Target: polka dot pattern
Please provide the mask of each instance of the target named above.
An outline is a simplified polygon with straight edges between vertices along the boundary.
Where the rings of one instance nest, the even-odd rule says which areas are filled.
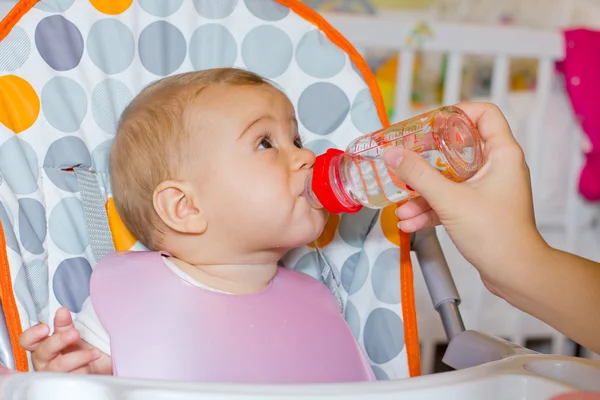
[[[303,36],[298,45],[296,51],[296,59],[299,66],[304,72],[313,77],[323,79],[330,78],[338,74],[345,65],[346,57],[344,52],[330,41],[324,34],[319,31],[310,31]]]
[[[141,8],[148,13],[154,16],[161,17],[166,17],[171,15],[177,11],[181,6],[184,0],[171,0],[167,1],[161,0],[137,0]]]
[[[342,266],[341,271],[341,281],[344,288],[349,295],[357,293],[362,287],[366,281],[369,273],[369,261],[365,253],[357,252],[347,259]]]
[[[19,239],[25,249],[31,253],[38,255],[43,253],[44,249],[43,245],[46,235],[46,224],[45,211],[43,206],[39,201],[28,198],[23,198],[18,201],[19,205]]]
[[[242,58],[247,68],[256,72],[265,77],[273,79],[284,73],[289,67],[293,52],[293,45],[288,35],[278,27],[267,25],[263,25],[255,28],[247,34],[242,44]],[[264,45],[269,42],[269,46]]]
[[[133,95],[127,86],[118,80],[112,79],[106,79],[98,84],[94,89],[92,93],[91,107],[94,120],[99,127],[105,132],[112,135],[116,133],[118,121],[123,111],[133,98]]]
[[[213,68],[233,67],[237,56],[237,44],[232,34],[222,24],[207,24],[198,28],[191,36],[189,47],[189,56],[195,70],[201,70]],[[218,42],[218,46],[214,45]]]
[[[278,21],[286,17],[290,12],[289,8],[275,2],[266,2],[263,0],[245,0],[245,4],[248,9],[253,15],[262,20],[267,21]]]
[[[78,130],[87,112],[88,101],[84,89],[77,82],[70,78],[66,77],[54,77],[44,87],[41,94],[41,104],[44,115],[49,124],[61,132],[70,133]]]
[[[377,308],[370,313],[366,321],[364,328],[364,342],[366,351],[369,358],[374,362],[378,364],[383,364],[388,362],[398,355],[404,349],[404,335],[403,337],[404,327],[402,321],[398,315],[389,309],[383,308]]]
[[[11,190],[16,194],[21,195],[27,195],[32,193],[38,189],[37,180],[39,175],[38,162],[37,156],[30,144],[15,136],[9,139],[0,146],[0,172],[3,176]]]
[[[0,43],[0,54],[11,54],[13,57],[0,57],[0,71],[13,71],[22,67],[29,57],[31,50],[31,43],[24,29],[15,26],[9,33]]]
[[[11,249],[16,252],[19,252],[19,247],[13,227],[13,222],[10,217],[10,215],[7,211],[4,205],[0,201],[0,222],[2,225],[5,237],[7,247]]]
[[[82,57],[84,45],[81,33],[77,27],[70,21],[60,15],[54,15],[45,18],[38,24],[35,33],[35,39],[37,50],[46,63],[52,68],[58,71],[66,71],[72,69],[78,65]]]
[[[164,21],[158,21],[149,25],[141,32],[138,43],[140,60],[146,69],[155,75],[164,76],[171,74],[180,67],[186,55],[186,42],[182,33],[173,25]]]
[[[113,15],[117,15],[122,13],[128,9],[132,5],[133,0],[90,0],[90,3],[99,11],[106,14]]]
[[[381,126],[377,113],[376,107],[368,89],[364,89],[358,93],[353,102],[350,113],[353,124],[359,129],[361,133],[365,134],[379,130]]]
[[[350,214],[342,214],[339,230],[339,234],[344,241],[352,247],[361,248],[374,223],[373,222],[379,211],[366,208],[362,208],[358,213]]]
[[[371,280],[373,291],[376,297],[381,301],[388,304],[396,304],[400,303],[400,290],[399,286],[400,278],[400,274],[398,265],[400,257],[400,253],[399,248],[391,248],[381,253],[375,261],[372,272]]]
[[[87,50],[91,60],[102,71],[107,74],[115,74],[123,71],[130,66],[134,58],[135,44],[133,34],[129,28],[123,23],[116,19],[108,18],[96,22],[90,29],[87,39]]]
[[[225,0],[213,1],[197,0],[193,0],[193,4],[198,14],[205,18],[210,19],[223,19],[227,17],[232,14],[238,3],[238,0]]]
[[[76,175],[64,169],[77,165],[92,166],[106,200],[106,208],[115,246],[119,250],[144,250],[124,225],[115,209],[108,173],[109,151],[121,114],[134,95],[150,82],[175,73],[218,67],[239,66],[263,75],[290,97],[297,113],[304,145],[319,155],[329,148],[344,148],[351,139],[381,127],[373,100],[354,62],[316,27],[273,0],[137,0],[91,0],[82,5],[72,0],[43,0],[0,43],[0,219],[4,227],[10,265],[15,266],[15,292],[22,309],[34,321],[42,308],[49,307],[49,319],[61,304],[76,312],[89,294],[89,279],[93,265]],[[336,271],[346,319],[352,332],[369,357],[378,380],[407,376],[399,293],[397,220],[391,207],[380,212],[364,209],[356,215],[331,215],[321,236],[313,243],[290,252],[282,259],[286,266],[320,279],[323,263],[314,247],[318,247]]]
[[[39,1],[33,6],[43,11],[50,12],[54,13],[63,12],[69,9],[73,4],[75,0],[42,0],[44,1]]]
[[[306,129],[317,135],[327,135],[339,128],[346,118],[350,108],[350,103],[347,96],[342,89],[332,83],[324,82],[319,82],[313,84],[303,91],[298,102],[298,113],[300,121]]]
[[[60,263],[54,275],[52,284],[55,296],[59,303],[74,313],[78,313],[81,309],[83,303],[90,293],[89,283],[91,277],[92,269],[88,260],[82,257],[66,259]]]
[[[38,95],[30,84],[20,77],[13,75],[0,76],[0,104],[10,104],[12,107],[4,107],[0,108],[0,123],[13,132],[18,134],[30,128],[35,122],[39,114],[40,106],[40,101]]]
[[[82,201],[74,197],[67,197],[58,203],[51,212],[48,222],[49,236],[59,249],[69,254],[82,254],[90,242],[86,231],[85,218]]]

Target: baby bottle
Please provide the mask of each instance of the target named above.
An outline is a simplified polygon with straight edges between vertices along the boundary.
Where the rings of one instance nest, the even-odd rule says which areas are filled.
[[[396,146],[406,148],[418,153],[442,174],[453,181],[462,182],[473,176],[482,166],[482,148],[477,128],[465,113],[459,107],[447,106],[418,116],[356,139],[349,144],[345,151],[329,148],[326,153],[317,157],[312,174],[307,180],[304,194],[312,208],[323,208],[332,213],[353,213],[359,211],[363,206],[374,209],[381,208],[419,196],[412,189],[400,181],[387,167],[382,157],[384,150],[389,147]]]

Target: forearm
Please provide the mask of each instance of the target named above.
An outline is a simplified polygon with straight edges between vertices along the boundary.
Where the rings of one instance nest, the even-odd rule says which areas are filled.
[[[548,247],[512,266],[513,278],[500,287],[497,293],[514,306],[540,319],[583,346],[600,354],[600,264]]]

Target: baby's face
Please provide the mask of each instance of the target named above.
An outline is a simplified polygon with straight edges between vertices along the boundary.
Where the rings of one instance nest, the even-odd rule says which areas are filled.
[[[310,150],[302,148],[294,107],[283,93],[268,85],[237,86],[215,85],[207,88],[200,94],[191,117],[191,126],[199,127],[193,132],[196,157],[194,157],[195,182],[197,186],[201,205],[208,218],[208,230],[215,229],[231,243],[232,247],[242,252],[280,252],[312,242],[320,235],[325,223],[325,212],[311,208],[302,194],[306,180],[313,167],[315,156]]]

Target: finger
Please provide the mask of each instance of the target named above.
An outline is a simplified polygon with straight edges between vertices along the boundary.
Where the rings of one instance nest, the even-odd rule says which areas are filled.
[[[425,198],[421,197],[418,197],[414,199],[403,204],[397,208],[395,212],[397,217],[402,220],[410,219],[430,210],[431,210],[431,207]]]
[[[96,360],[100,357],[100,351],[95,348],[89,349],[76,351],[61,355],[48,363],[46,367],[46,371],[61,372],[66,373],[81,369],[82,370],[92,362]]]
[[[441,202],[449,202],[453,189],[456,184],[442,175],[426,161],[416,153],[409,150],[395,147],[391,147],[384,153],[383,157],[389,169],[397,176],[399,180],[410,186],[424,197],[435,210],[437,205],[441,207]]]
[[[68,331],[55,333],[40,343],[36,351],[32,354],[32,358],[34,358],[38,361],[44,363],[48,363],[59,355],[59,353],[80,339],[79,334],[74,328]]]
[[[462,103],[455,105],[459,108],[464,111],[475,124],[481,137],[485,143],[485,146],[496,145],[509,145],[513,146],[518,144],[513,135],[507,120],[501,111],[495,104],[482,102],[477,102],[473,103]]]
[[[436,226],[441,224],[439,218],[435,212],[431,210],[415,217],[410,219],[405,220],[401,220],[398,224],[398,228],[404,232],[408,233],[412,233],[427,228]]]
[[[74,327],[72,318],[70,313],[68,309],[64,307],[60,307],[55,313],[54,322],[54,332],[64,332]]]
[[[43,339],[47,338],[50,332],[49,326],[42,324],[38,324],[27,329],[20,335],[19,339],[19,343],[21,347],[28,351],[34,351],[38,346]]]

